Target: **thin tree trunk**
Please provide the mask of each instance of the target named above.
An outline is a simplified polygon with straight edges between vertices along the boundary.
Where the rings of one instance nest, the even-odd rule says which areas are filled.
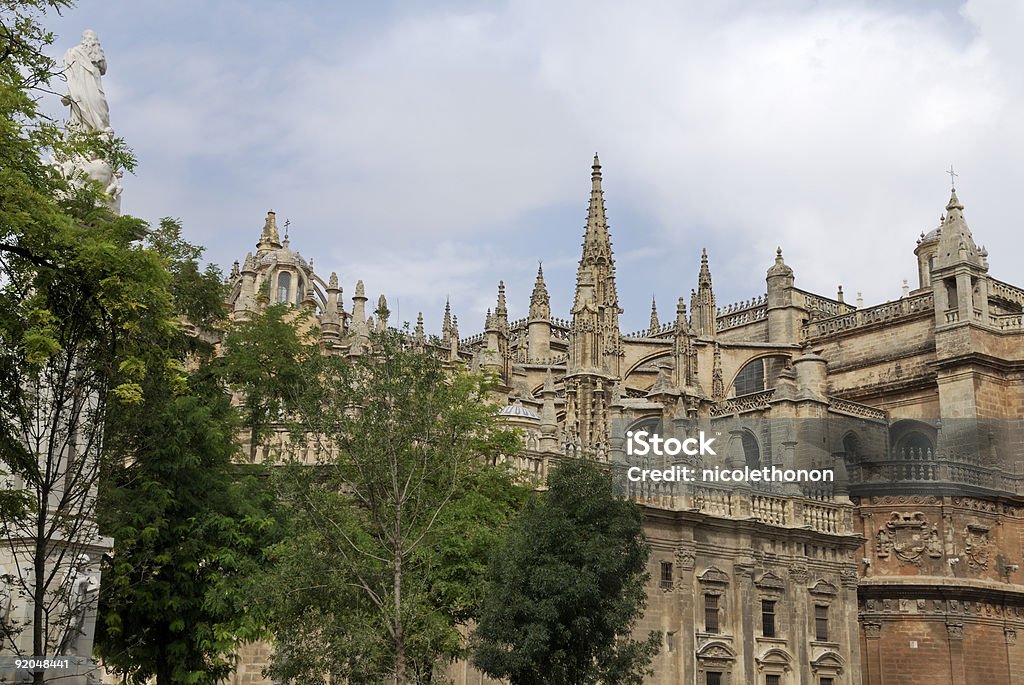
[[[45,627],[43,622],[45,597],[46,556],[47,542],[45,535],[49,493],[48,488],[43,487],[40,508],[36,518],[36,536],[34,554],[34,586],[32,590],[33,602],[33,651],[32,656],[41,657],[47,656],[47,651],[45,647]],[[43,685],[45,673],[41,670],[34,673],[32,682],[39,685]]]
[[[400,518],[400,507],[396,516],[396,533],[394,545],[394,628],[395,650],[395,685],[406,685],[406,662],[403,628],[401,616],[402,555],[402,549],[401,538],[399,534],[401,529]]]

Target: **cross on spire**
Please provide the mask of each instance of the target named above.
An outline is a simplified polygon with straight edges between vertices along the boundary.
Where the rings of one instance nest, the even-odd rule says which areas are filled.
[[[289,236],[290,219],[286,218],[285,223],[284,221],[285,235],[285,239],[287,240]]]
[[[950,169],[944,172],[951,176],[951,188],[955,191],[955,178],[959,175],[955,172],[952,163]]]

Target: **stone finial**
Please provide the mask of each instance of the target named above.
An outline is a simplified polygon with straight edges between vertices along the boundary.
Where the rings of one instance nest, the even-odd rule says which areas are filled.
[[[385,295],[381,294],[378,299],[377,308],[375,312],[378,320],[378,326],[381,331],[386,330],[390,313]]]
[[[706,248],[702,248],[701,260],[698,281],[698,286],[705,286],[710,287],[712,282],[708,260],[708,256]]]
[[[498,317],[507,319],[507,311],[505,290],[505,286],[503,280],[500,280],[498,286],[497,304],[494,313]]]
[[[243,273],[248,272],[255,272],[255,260],[252,252],[248,252],[244,261],[242,271]]]
[[[685,329],[688,323],[687,318],[687,308],[684,296],[680,296],[677,301],[676,316],[676,327],[677,331]]]
[[[355,289],[355,293],[354,298],[358,298],[367,299],[365,293],[365,288],[362,280],[358,280]]]
[[[780,275],[785,276],[789,276],[793,274],[793,270],[784,262],[781,245],[777,249],[774,264],[768,271],[768,276],[776,276]]]
[[[539,264],[534,287],[531,296],[529,310],[529,319],[549,320],[551,315],[550,306],[550,300],[544,279],[542,264]]]
[[[837,297],[837,301],[841,303],[844,303],[844,296],[842,284],[838,285]]]
[[[276,214],[273,210],[269,210],[265,222],[258,245],[259,250],[265,250],[282,247],[279,236],[279,233],[276,221]]]
[[[421,343],[425,341],[425,336],[423,316],[422,312],[418,312],[417,321],[414,334],[417,342]]]
[[[545,379],[543,387],[543,392],[545,396],[550,393],[552,394],[555,393],[555,385],[552,373],[549,367],[546,372]]]
[[[331,272],[329,278],[329,282],[328,287],[331,289],[337,289],[339,285],[339,281],[336,272]]]
[[[444,312],[442,332],[445,339],[450,338],[452,329],[452,319],[450,303],[450,299],[446,297]]]
[[[660,329],[660,324],[658,317],[656,303],[656,298],[652,296],[651,314],[650,318],[649,335],[653,336],[657,334]]]
[[[237,278],[240,274],[240,265],[238,260],[234,260],[230,274],[230,278],[233,279]]]

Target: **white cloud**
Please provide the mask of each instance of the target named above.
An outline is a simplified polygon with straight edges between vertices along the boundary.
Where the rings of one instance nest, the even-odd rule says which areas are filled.
[[[850,299],[861,290],[869,303],[898,297],[902,278],[914,278],[913,240],[936,223],[946,197],[942,170],[953,162],[961,174],[958,183],[976,239],[988,245],[995,275],[1017,281],[1024,241],[1014,222],[1024,139],[1019,127],[1024,103],[1024,14],[1013,3],[971,0],[957,11],[843,3],[616,3],[603,1],[544,3],[533,0],[457,8],[433,6],[370,19],[331,40],[336,14],[323,8],[240,14],[235,35],[220,42],[200,31],[184,52],[173,35],[158,35],[124,55],[107,52],[117,81],[111,116],[143,157],[139,177],[126,183],[126,205],[136,211],[180,214],[211,243],[211,254],[225,262],[249,249],[269,206],[296,221],[296,245],[321,265],[402,299],[402,310],[432,312],[449,292],[458,308],[479,314],[493,303],[494,282],[504,276],[515,306],[525,308],[537,257],[563,260],[578,249],[593,149],[601,150],[627,329],[645,325],[652,289],[665,310],[694,284],[700,248],[708,246],[720,302],[757,295],[779,243],[801,286],[830,294],[841,281]],[[564,266],[549,277],[556,308],[571,302],[572,269]],[[161,202],[184,203],[184,209],[154,208]],[[462,323],[465,334],[482,319]]]

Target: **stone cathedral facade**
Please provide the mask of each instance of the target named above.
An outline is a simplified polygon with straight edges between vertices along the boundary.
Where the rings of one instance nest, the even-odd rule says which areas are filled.
[[[723,306],[716,301],[710,257],[702,253],[695,285],[666,318],[652,306],[650,328],[630,334],[621,330],[614,255],[604,205],[601,164],[594,158],[589,206],[572,308],[565,319],[553,316],[542,269],[538,269],[526,319],[509,320],[503,283],[480,332],[463,337],[449,305],[440,337],[428,339],[420,317],[412,336],[448,359],[495,372],[501,379],[501,415],[524,433],[525,449],[515,460],[524,473],[541,480],[558,460],[586,456],[609,464],[623,493],[642,503],[651,550],[647,611],[636,631],[660,630],[665,638],[649,682],[668,685],[1011,685],[1024,673],[1024,418],[1024,288],[991,277],[986,252],[975,243],[954,190],[938,227],[922,233],[915,252],[919,282],[882,305],[864,307],[802,289],[780,249],[750,281],[751,299]],[[271,211],[255,249],[231,270],[228,307],[239,320],[256,311],[259,293],[316,312],[324,348],[340,355],[358,352],[371,328],[389,323],[369,312],[362,282],[355,283],[350,306],[335,273],[325,279],[283,238]],[[643,466],[830,468],[837,478],[831,483],[633,482],[623,475],[639,459],[626,453],[625,434],[642,429],[679,438],[712,433],[721,447],[715,457],[644,458]],[[249,649],[233,683],[258,683],[267,648]],[[463,662],[449,670],[454,682],[467,685],[490,682]]]

